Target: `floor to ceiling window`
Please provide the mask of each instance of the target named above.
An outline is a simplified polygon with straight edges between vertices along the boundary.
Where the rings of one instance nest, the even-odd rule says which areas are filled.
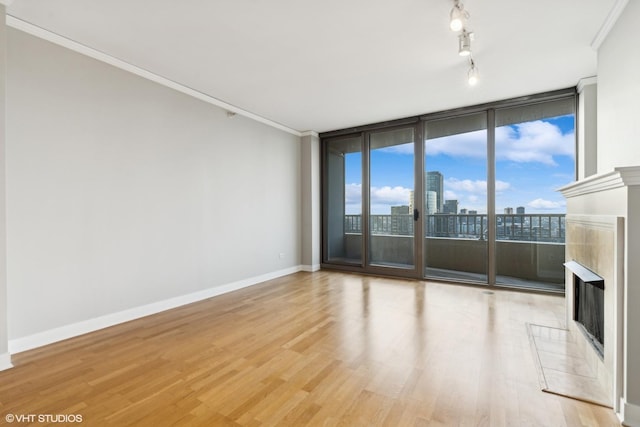
[[[362,142],[360,137],[335,138],[324,143],[324,190],[323,201],[325,209],[323,217],[324,229],[323,249],[325,261],[358,265],[362,265],[362,163]]]
[[[322,134],[323,184],[323,266],[357,271],[559,291],[564,288],[564,199],[554,189],[575,180],[575,95],[572,89],[481,106],[405,119],[399,121]]]
[[[425,167],[425,235],[424,254],[425,276],[486,282],[488,261],[487,230],[487,114],[483,112],[474,114],[442,119],[429,120],[424,123]]]
[[[415,277],[417,272],[416,257],[417,234],[423,227],[415,225],[420,211],[414,207],[416,175],[416,132],[417,124],[366,132],[355,135],[340,136],[323,140],[323,262],[349,269],[355,268],[377,273]],[[416,203],[421,203],[422,199],[418,194]]]
[[[495,172],[496,178],[495,207],[495,245],[496,284],[555,290],[564,290],[564,269],[560,268],[564,261],[565,249],[565,202],[562,196],[556,189],[575,179],[575,105],[572,97],[554,101],[495,110]]]
[[[414,169],[414,127],[402,127],[398,129],[370,133],[369,139],[369,241],[368,260],[371,265],[410,269],[415,268],[413,201],[415,176]]]

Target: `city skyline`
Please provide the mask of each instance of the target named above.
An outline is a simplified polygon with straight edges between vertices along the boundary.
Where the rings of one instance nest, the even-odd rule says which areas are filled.
[[[496,212],[502,212],[505,207],[526,207],[527,213],[564,213],[566,204],[557,188],[572,182],[575,176],[574,161],[575,143],[573,114],[553,118],[500,127],[496,128]],[[443,198],[437,202],[440,207],[447,200],[458,200],[458,209],[474,210],[480,213],[486,213],[487,170],[486,157],[486,130],[476,131],[427,140],[425,148],[425,194],[428,186],[426,181],[429,172],[440,172],[443,177]],[[413,164],[413,142],[374,150],[370,153],[371,165],[371,214],[389,214],[391,206],[409,204],[414,185]],[[361,213],[361,153],[348,153],[346,160],[345,202],[347,215]]]

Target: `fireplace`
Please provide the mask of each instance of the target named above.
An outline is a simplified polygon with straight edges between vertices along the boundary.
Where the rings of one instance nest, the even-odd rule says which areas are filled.
[[[605,341],[604,336],[605,332],[604,323],[605,316],[604,279],[576,261],[571,261],[564,264],[573,274],[574,301],[573,318],[601,359],[604,357],[604,345]]]
[[[598,380],[610,397],[612,406],[622,420],[629,420],[625,425],[640,425],[640,400],[637,387],[640,370],[628,361],[639,361],[640,345],[627,337],[637,337],[640,329],[640,311],[634,307],[640,296],[637,280],[640,275],[640,265],[637,261],[640,252],[640,166],[616,167],[613,171],[583,178],[560,189],[567,200],[565,261],[575,261],[595,272],[604,279],[604,308],[603,355],[599,355],[581,330],[581,324],[575,319],[575,279],[567,267],[565,276],[566,314],[566,326],[575,338],[578,349],[588,360],[589,365],[597,370]],[[583,291],[589,289],[585,283]]]
[[[590,371],[596,373],[598,381],[609,397],[608,402],[617,410],[621,394],[623,358],[622,343],[623,325],[622,327],[623,285],[624,221],[622,217],[601,215],[580,215],[568,213],[566,219],[567,230],[565,292],[567,308],[567,328],[576,339],[577,347],[589,366]]]

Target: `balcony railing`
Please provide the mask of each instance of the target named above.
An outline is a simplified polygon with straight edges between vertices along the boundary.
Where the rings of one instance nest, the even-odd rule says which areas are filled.
[[[565,214],[498,214],[496,218],[496,240],[507,240],[561,243],[565,243]],[[425,237],[487,240],[487,215],[471,214],[436,214],[427,216],[425,224]],[[370,215],[370,227],[372,235],[403,235],[410,236],[414,234],[414,226],[413,215],[402,214],[398,215]],[[352,234],[362,234],[362,224],[361,215],[345,215],[345,233]]]

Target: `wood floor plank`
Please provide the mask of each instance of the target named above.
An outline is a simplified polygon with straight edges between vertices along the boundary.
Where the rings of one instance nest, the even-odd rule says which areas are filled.
[[[562,328],[565,306],[563,297],[474,287],[323,271],[295,274],[13,356],[14,368],[0,373],[0,419],[7,414],[81,414],[84,425],[111,426],[199,426],[452,426],[620,426],[611,409],[541,392],[527,334],[526,322]]]

